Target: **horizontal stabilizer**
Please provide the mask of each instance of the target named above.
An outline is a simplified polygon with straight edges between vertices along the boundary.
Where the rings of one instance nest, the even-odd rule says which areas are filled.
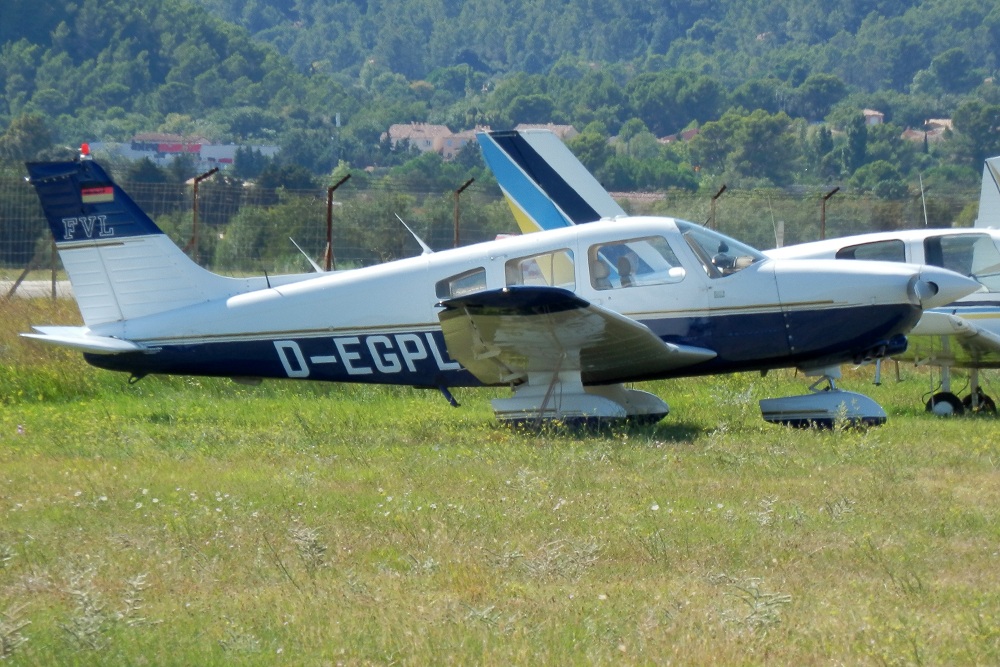
[[[33,327],[37,333],[22,333],[22,337],[38,340],[45,343],[69,348],[88,353],[109,355],[133,352],[152,352],[156,350],[131,341],[105,336],[93,335],[87,327]]]

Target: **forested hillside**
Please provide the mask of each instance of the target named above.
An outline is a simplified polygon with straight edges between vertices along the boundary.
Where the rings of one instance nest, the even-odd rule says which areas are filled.
[[[392,150],[379,138],[392,123],[419,121],[446,124],[454,131],[486,124],[499,130],[523,122],[565,122],[582,131],[571,146],[611,189],[713,188],[722,182],[744,187],[839,184],[885,197],[902,197],[919,173],[943,183],[973,185],[983,157],[1000,152],[1000,93],[993,81],[1000,46],[1000,6],[988,0],[858,0],[830,5],[813,0],[555,1],[427,0],[330,2],[319,0],[2,0],[0,14],[0,159],[18,160],[82,141],[127,140],[138,132],[158,131],[203,136],[219,142],[264,141],[281,145],[280,163],[327,175],[342,162],[351,167],[390,167],[411,161],[413,153]],[[928,118],[952,118],[955,125],[938,144],[902,140],[904,128],[922,128]],[[698,127],[692,140],[665,145],[655,139]],[[884,113],[884,125],[866,127],[860,112],[867,107]],[[420,173],[445,168],[424,160]],[[469,155],[462,168],[474,170],[477,156]]]
[[[356,71],[371,57],[410,79],[424,79],[436,68],[467,64],[490,75],[509,72],[544,73],[563,57],[598,63],[628,63],[641,69],[669,67],[696,71],[717,77],[726,87],[735,87],[747,79],[773,75],[797,83],[816,71],[835,75],[849,85],[869,92],[884,89],[906,92],[919,71],[929,69],[936,56],[961,44],[972,68],[991,68],[993,47],[1000,32],[1000,12],[995,3],[981,0],[941,2],[859,0],[826,4],[815,0],[670,0],[659,2],[523,0],[499,3],[488,0],[413,0],[404,3],[370,2],[198,0],[216,14],[281,47],[303,71],[317,66],[334,72]],[[969,89],[975,83],[965,76],[945,81],[948,87]]]

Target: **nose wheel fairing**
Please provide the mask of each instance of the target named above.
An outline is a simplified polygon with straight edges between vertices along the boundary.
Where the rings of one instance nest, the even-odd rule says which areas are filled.
[[[768,422],[801,428],[817,427],[822,428],[832,428],[838,425],[859,426],[877,426],[886,423],[887,416],[883,408],[870,397],[854,392],[838,389],[835,384],[835,380],[839,375],[839,369],[825,369],[820,378],[809,387],[809,393],[804,395],[765,399],[759,401],[763,418]],[[818,388],[824,383],[828,383],[825,388]]]

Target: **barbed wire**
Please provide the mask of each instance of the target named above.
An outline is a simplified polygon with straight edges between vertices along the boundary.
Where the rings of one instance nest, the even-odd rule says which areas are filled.
[[[277,190],[207,180],[201,187],[198,204],[199,238],[198,261],[208,268],[231,274],[309,270],[288,236],[314,258],[321,258],[326,251],[327,189]],[[382,180],[365,182],[336,191],[330,221],[335,261],[342,267],[363,265],[421,252],[419,246],[394,216],[399,215],[434,249],[451,247],[455,234],[454,191],[432,191]],[[672,216],[707,225],[761,248],[820,239],[823,189],[799,188],[782,189],[728,190],[715,201],[703,192],[612,193],[628,213]],[[825,237],[891,229],[951,226],[969,206],[978,203],[978,191],[956,190],[923,199],[918,195],[895,201],[843,190],[825,203]],[[51,240],[34,188],[22,178],[0,175],[0,270],[11,272],[52,265]],[[189,245],[193,236],[193,188],[183,184],[122,183],[123,189],[182,247]],[[517,232],[513,217],[495,187],[471,188],[461,195],[457,235],[462,245],[494,238],[497,234]],[[229,248],[236,233],[255,242],[238,248]]]

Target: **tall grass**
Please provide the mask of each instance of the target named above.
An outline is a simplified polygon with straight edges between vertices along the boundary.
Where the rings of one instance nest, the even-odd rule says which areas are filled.
[[[806,383],[789,372],[652,383],[645,387],[667,398],[673,413],[658,426],[587,434],[556,429],[529,434],[495,426],[487,399],[501,391],[457,391],[462,408],[453,410],[438,394],[402,388],[270,383],[251,389],[220,380],[149,377],[132,386],[120,375],[89,368],[77,356],[14,338],[31,324],[70,322],[75,315],[67,304],[13,302],[0,305],[0,656],[15,664],[830,664],[995,664],[1000,662],[1000,426],[991,418],[938,419],[925,415],[917,402],[929,383],[927,376],[904,367],[904,380],[873,388],[867,371],[849,373],[843,384],[874,396],[891,413],[888,425],[872,430],[794,431],[760,421],[756,399],[802,391]]]

